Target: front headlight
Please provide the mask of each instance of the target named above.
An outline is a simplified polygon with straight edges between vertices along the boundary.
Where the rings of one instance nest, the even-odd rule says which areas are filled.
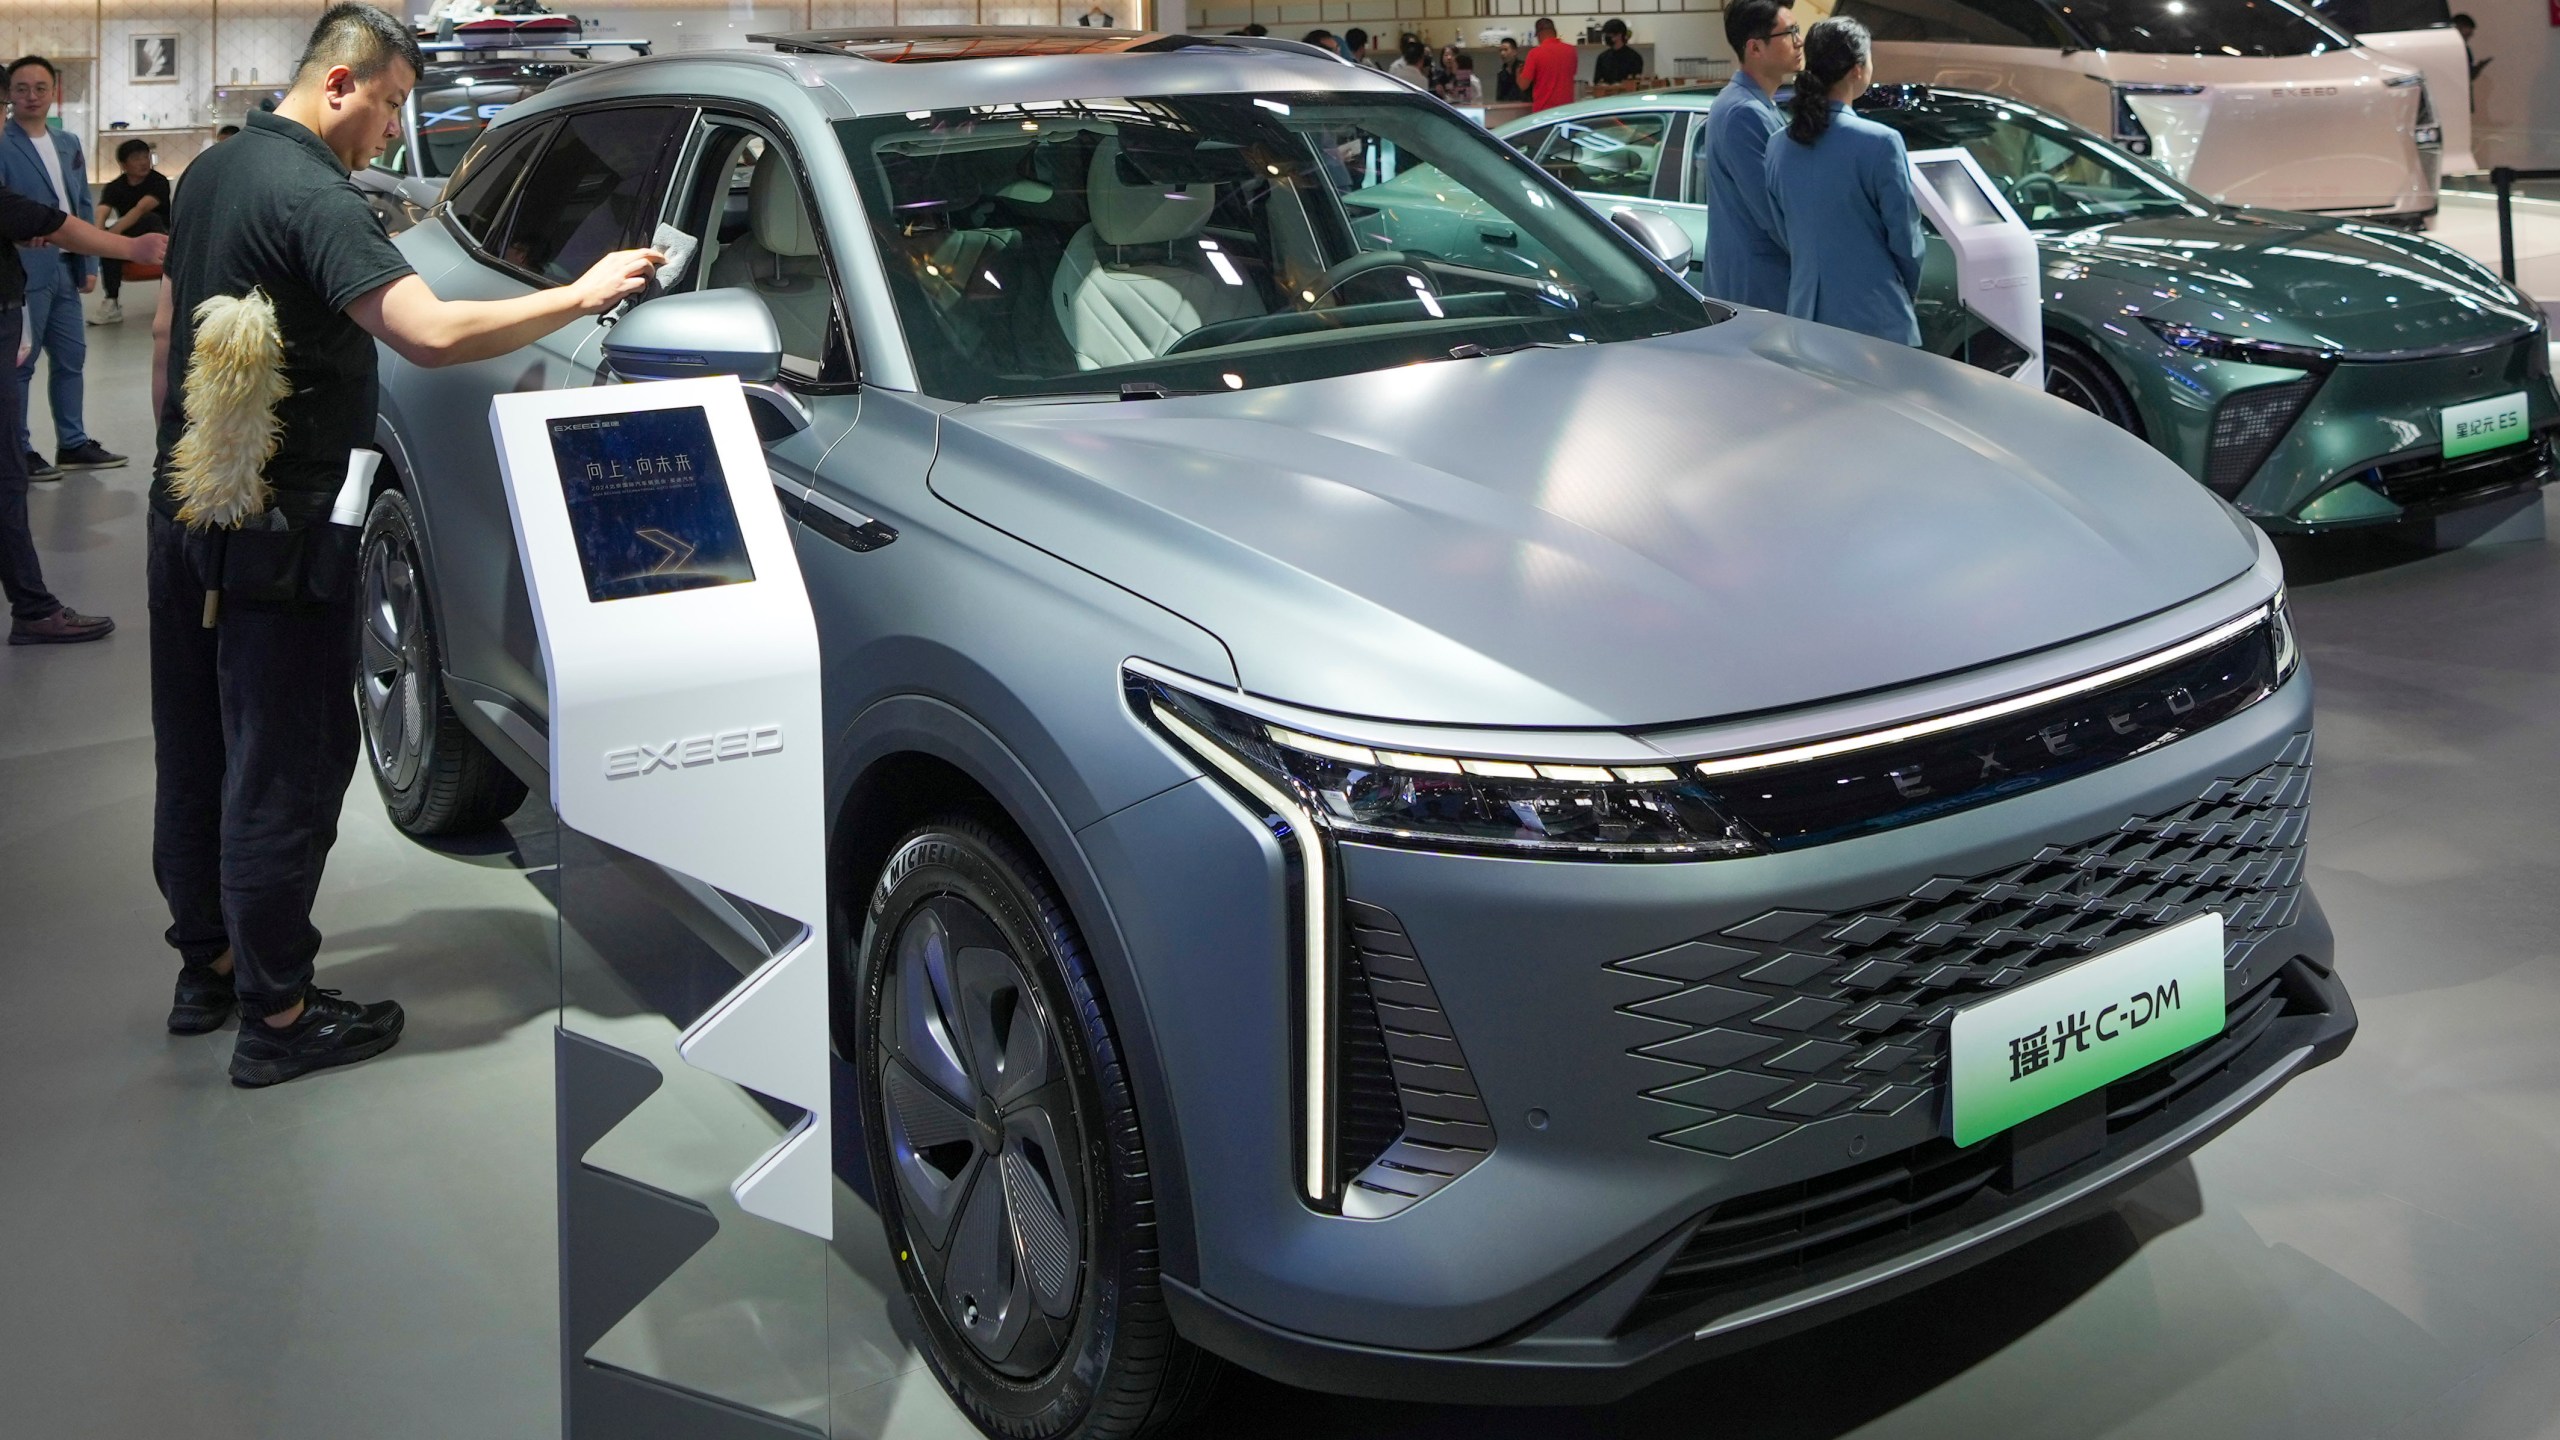
[[[1380,749],[1316,736],[1264,721],[1151,677],[1125,672],[1132,705],[1167,736],[1263,802],[1262,785],[1291,796],[1318,825],[1343,838],[1382,844],[1559,859],[1708,859],[1759,853],[1747,830],[1713,806],[1698,778],[1670,765],[1588,764],[1456,756]]]
[[[2325,372],[2335,367],[2340,357],[2334,350],[2225,334],[2145,315],[2141,322],[2166,344],[2179,351],[2209,359],[2300,370]]]

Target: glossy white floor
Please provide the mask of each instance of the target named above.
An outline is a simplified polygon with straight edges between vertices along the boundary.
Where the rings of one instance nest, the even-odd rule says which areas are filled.
[[[2297,569],[2297,613],[2323,691],[2313,866],[2365,1024],[2355,1047],[2103,1218],[1880,1310],[1687,1374],[1609,1410],[1501,1412],[1349,1403],[1240,1380],[1217,1437],[1878,1437],[1983,1436],[2560,1438],[2560,902],[2551,883],[2560,828],[2560,543],[2555,541],[2416,559],[2331,551]],[[36,529],[55,589],[128,628],[94,647],[0,650],[0,969],[12,1020],[0,1061],[0,1430],[7,1437],[536,1437],[555,1433],[548,904],[527,869],[546,845],[538,817],[519,817],[516,848],[475,855],[427,852],[396,837],[359,780],[322,902],[323,983],[410,1006],[410,1034],[384,1061],[254,1094],[223,1083],[228,1038],[163,1035],[169,965],[146,857],[151,785],[140,567],[143,465],[37,488]],[[836,1432],[942,1440],[967,1434],[872,1302],[878,1244],[849,1196],[838,1280]],[[147,455],[145,326],[92,333],[90,421],[110,448]]]

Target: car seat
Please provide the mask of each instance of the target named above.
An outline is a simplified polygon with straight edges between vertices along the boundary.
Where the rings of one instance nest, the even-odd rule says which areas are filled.
[[[764,299],[775,320],[785,354],[810,359],[824,359],[833,310],[826,265],[820,251],[820,242],[799,189],[778,149],[768,148],[755,165],[749,192],[749,234],[720,251],[709,273],[713,288],[748,288]]]
[[[1161,355],[1181,337],[1208,324],[1265,313],[1262,300],[1250,283],[1233,283],[1215,268],[1197,239],[1215,208],[1218,186],[1204,182],[1156,184],[1123,167],[1120,142],[1115,137],[1097,145],[1088,175],[1087,196],[1091,220],[1070,239],[1052,286],[1053,309],[1081,370],[1129,364]]]

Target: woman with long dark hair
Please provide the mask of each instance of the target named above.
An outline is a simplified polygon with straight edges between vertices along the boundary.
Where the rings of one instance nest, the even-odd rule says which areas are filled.
[[[1851,105],[1869,87],[1870,33],[1855,19],[1835,16],[1815,24],[1804,36],[1803,71],[1796,77],[1787,130],[1768,145],[1766,161],[1771,197],[1790,256],[1788,314],[1915,346],[1921,342],[1913,300],[1921,273],[1923,238],[1904,145],[1898,132],[1854,114]]]

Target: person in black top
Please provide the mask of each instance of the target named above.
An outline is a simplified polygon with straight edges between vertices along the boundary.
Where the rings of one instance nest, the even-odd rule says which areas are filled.
[[[326,519],[356,450],[375,439],[377,339],[422,368],[494,358],[636,294],[663,255],[647,250],[614,252],[572,282],[500,302],[445,302],[415,273],[348,178],[393,140],[423,57],[407,26],[368,4],[338,3],[318,21],[284,101],[193,161],[175,189],[169,263],[155,322],[159,451],[152,488],[148,566],[157,787],[153,860],[182,965],[168,1027],[179,1034],[216,1030],[236,1005],[243,1017],[229,1069],[234,1084],[254,1088],[377,1055],[397,1041],[404,1019],[397,1003],[358,1004],[311,985],[320,938],[309,918],[360,742],[349,688],[357,667],[355,531]],[[214,436],[236,431],[245,394],[259,405],[271,393],[276,448],[261,470],[241,475],[236,448],[186,445],[195,426]],[[245,483],[245,510],[201,509],[206,475]],[[280,365],[234,384],[275,350],[236,341],[244,329],[280,347]],[[200,310],[222,327],[197,355]]]
[[[103,638],[115,628],[110,618],[84,615],[65,606],[46,589],[33,542],[28,509],[29,478],[23,453],[13,444],[0,444],[0,593],[5,593],[11,612],[10,645],[75,643]],[[165,255],[166,236],[128,237],[110,235],[85,221],[0,186],[0,242],[0,293],[0,336],[19,337],[23,332],[26,278],[16,246],[42,237],[64,250],[155,264]],[[13,436],[20,421],[24,397],[13,353],[0,368],[0,436]]]
[[[1521,56],[1517,42],[1509,37],[1499,41],[1495,99],[1497,103],[1524,103],[1530,98],[1518,79]]]
[[[122,173],[99,190],[97,223],[119,235],[164,234],[168,231],[169,181],[153,167],[152,151],[148,142],[136,137],[118,146],[117,157]],[[89,321],[92,325],[119,324],[125,319],[119,303],[125,262],[109,258],[100,265],[104,298],[98,314]]]
[[[1595,86],[1622,84],[1640,77],[1645,69],[1642,54],[1632,47],[1630,29],[1622,18],[1610,18],[1602,27],[1603,51],[1595,60],[1593,82]]]

